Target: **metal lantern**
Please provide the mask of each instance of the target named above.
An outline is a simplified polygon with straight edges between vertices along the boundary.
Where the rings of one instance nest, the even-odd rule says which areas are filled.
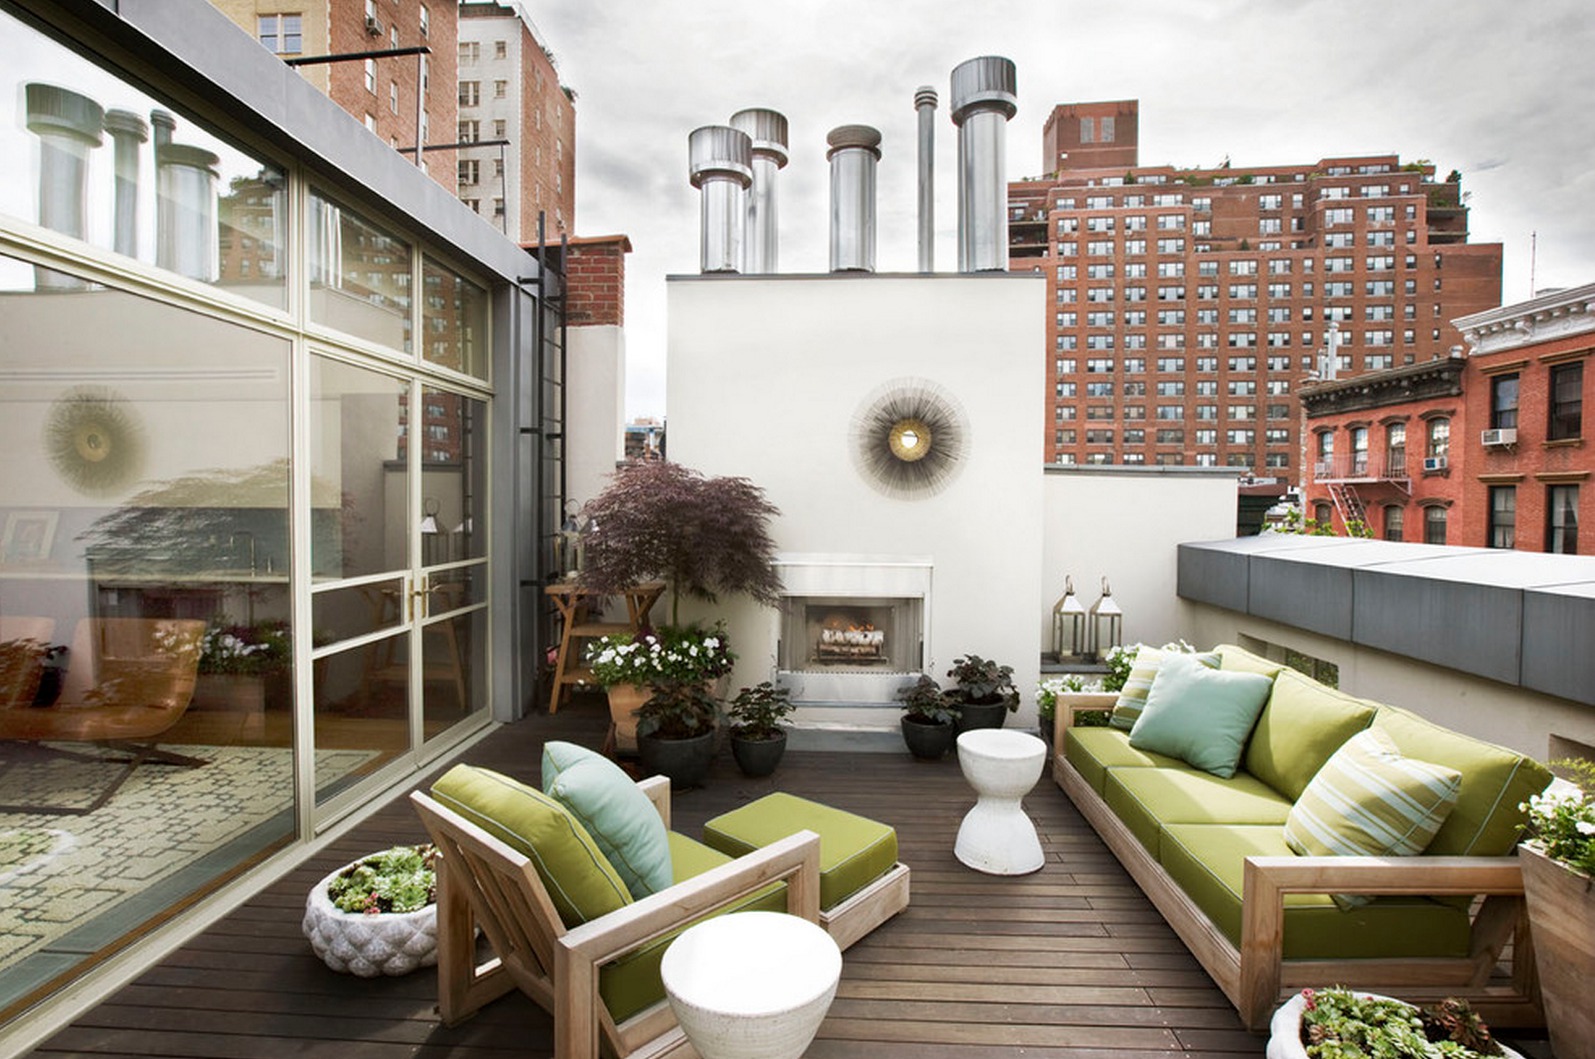
[[[1111,595],[1108,579],[1103,577],[1101,595],[1090,609],[1092,640],[1092,650],[1097,660],[1102,660],[1113,647],[1121,646],[1123,641],[1123,612]]]
[[[1066,575],[1066,592],[1053,609],[1053,651],[1059,661],[1082,659],[1089,651],[1086,620],[1086,609],[1075,594],[1071,577]]]

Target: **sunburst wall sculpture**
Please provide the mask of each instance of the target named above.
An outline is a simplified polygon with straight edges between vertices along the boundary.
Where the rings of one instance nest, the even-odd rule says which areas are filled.
[[[64,481],[81,494],[98,497],[114,494],[136,483],[142,474],[145,449],[143,426],[130,404],[111,390],[99,387],[79,387],[64,394],[51,405],[44,429],[44,448],[49,460]]]
[[[866,398],[855,412],[851,425],[851,446],[856,470],[879,492],[898,499],[916,499],[936,495],[955,479],[968,457],[969,433],[966,414],[954,396],[936,384],[924,379],[903,378],[890,381]]]

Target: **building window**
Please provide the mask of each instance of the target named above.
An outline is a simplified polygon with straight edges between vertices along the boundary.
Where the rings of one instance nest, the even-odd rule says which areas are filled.
[[[1491,381],[1491,408],[1490,425],[1492,429],[1515,429],[1517,424],[1519,377],[1516,373],[1495,376]]]
[[[1351,454],[1351,477],[1365,477],[1368,469],[1368,429],[1364,427],[1353,427],[1349,431]]]
[[[1392,504],[1386,506],[1383,510],[1383,538],[1388,541],[1404,541],[1404,509],[1399,505]]]
[[[1553,366],[1550,372],[1550,412],[1547,433],[1548,440],[1566,440],[1580,437],[1583,375],[1583,361]]]
[[[1328,526],[1332,524],[1332,518],[1333,510],[1331,505],[1326,502],[1319,502],[1314,504],[1314,521],[1324,526]]]
[[[458,103],[462,106],[477,106],[480,101],[480,82],[474,81],[460,81],[458,88]]]
[[[1486,546],[1491,548],[1510,549],[1515,547],[1515,486],[1491,486],[1489,490],[1489,511]]]
[[[504,99],[507,95],[507,80],[498,79],[494,81],[494,98],[499,99]]]
[[[475,41],[458,43],[458,61],[460,65],[474,64],[480,60],[480,43]]]
[[[390,81],[390,112],[394,114],[398,114],[399,98],[399,88],[396,81]]]
[[[1426,455],[1428,459],[1438,461],[1436,467],[1445,467],[1448,455],[1450,426],[1448,418],[1441,417],[1432,420],[1428,423],[1427,434]]]
[[[1447,513],[1445,507],[1435,506],[1429,506],[1424,509],[1424,543],[1429,544],[1442,545],[1446,544],[1446,533]]]
[[[1550,553],[1577,554],[1578,485],[1551,485],[1547,493],[1547,526],[1545,550]]]
[[[480,178],[480,160],[470,159],[460,159],[457,164],[457,182],[461,185],[478,185]]]
[[[507,42],[503,40],[494,41],[494,59],[503,59],[507,58]]]
[[[1090,117],[1084,117],[1080,119],[1080,135],[1079,142],[1082,144],[1088,144],[1094,142],[1095,138],[1094,133],[1094,119]]]
[[[260,15],[257,20],[257,36],[262,45],[272,52],[279,54],[297,54],[302,52],[302,14],[297,14]]]
[[[1407,477],[1406,468],[1406,427],[1404,423],[1395,423],[1388,426],[1386,432],[1386,477],[1403,478]]]
[[[467,119],[457,122],[457,139],[461,142],[477,142],[480,138],[480,121],[473,119]]]
[[[421,37],[429,37],[429,10],[423,3],[419,8],[419,25]]]

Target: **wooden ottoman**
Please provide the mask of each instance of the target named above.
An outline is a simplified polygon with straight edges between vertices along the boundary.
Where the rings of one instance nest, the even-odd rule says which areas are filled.
[[[706,822],[703,843],[733,857],[743,856],[806,828],[820,835],[820,923],[843,950],[909,905],[910,868],[898,861],[895,829],[864,817],[778,791]]]

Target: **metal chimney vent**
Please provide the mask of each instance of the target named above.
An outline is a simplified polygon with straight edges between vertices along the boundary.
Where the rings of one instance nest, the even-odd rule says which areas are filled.
[[[700,266],[702,272],[742,272],[744,265],[744,248],[747,219],[747,191],[752,179],[752,141],[746,132],[727,126],[704,126],[689,134],[689,175],[692,186],[701,189],[701,239]]]
[[[918,119],[918,265],[920,272],[934,272],[934,119],[939,96],[932,86],[921,86],[916,92],[914,100]]]
[[[874,271],[876,243],[876,164],[880,157],[881,134],[877,129],[863,125],[845,125],[833,129],[827,136],[831,180],[830,271]]]
[[[778,217],[776,187],[777,172],[788,163],[788,123],[785,116],[773,110],[753,108],[740,111],[731,117],[730,126],[749,135],[752,145],[752,179],[748,202],[745,272],[758,274],[773,273],[778,270]]]
[[[952,70],[950,99],[952,119],[959,130],[959,271],[1006,270],[1008,261],[1007,194],[1005,174],[1005,126],[1017,110],[1016,67],[1010,59],[988,55],[966,61]]]

